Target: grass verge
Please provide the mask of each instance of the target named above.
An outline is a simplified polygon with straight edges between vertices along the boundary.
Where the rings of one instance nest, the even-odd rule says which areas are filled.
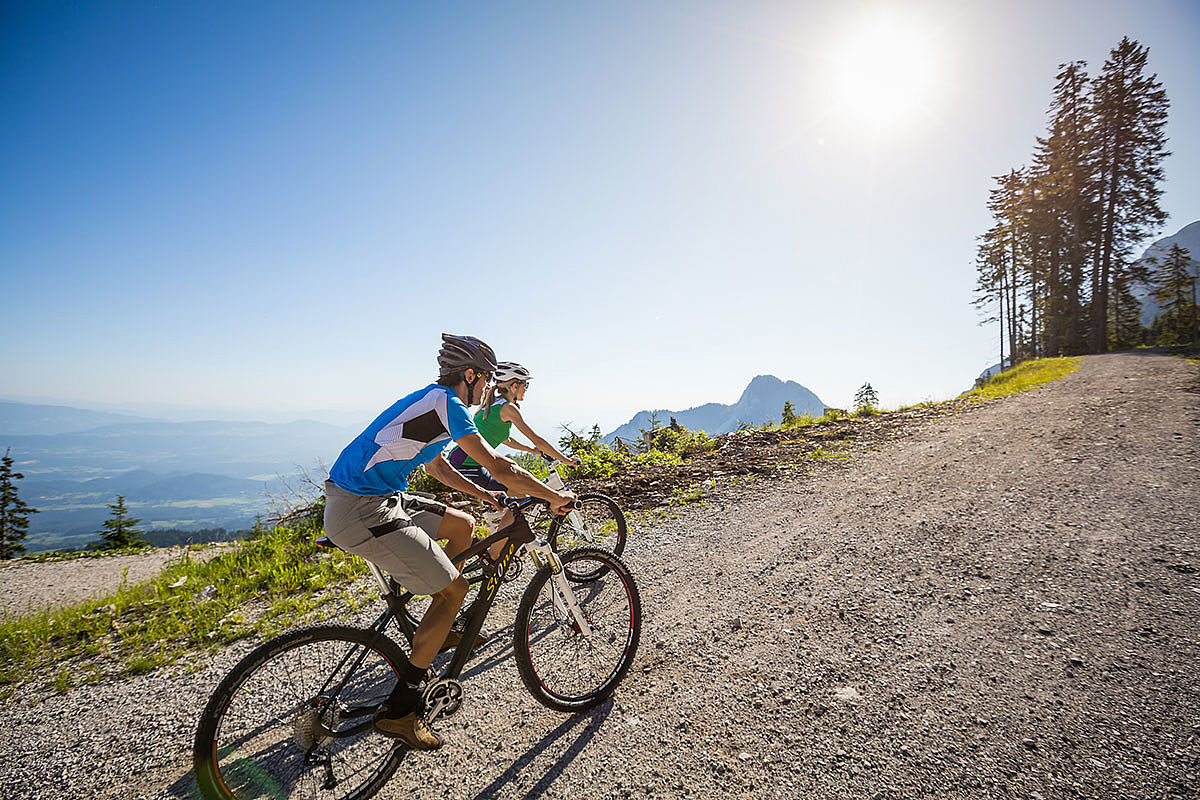
[[[312,528],[277,528],[267,530],[207,561],[193,560],[188,552],[150,581],[136,584],[125,583],[102,597],[65,607],[0,618],[0,697],[8,698],[18,682],[37,677],[48,678],[60,692],[69,686],[97,681],[113,675],[133,675],[175,662],[186,654],[208,650],[251,635],[269,636],[290,626],[340,594],[354,606],[361,600],[346,593],[347,583],[367,572],[363,563],[340,551],[318,550]]]
[[[992,399],[1022,392],[1062,378],[1078,369],[1082,360],[1077,357],[1059,357],[1025,361],[992,377],[981,386],[963,395],[969,399],[981,400]]]

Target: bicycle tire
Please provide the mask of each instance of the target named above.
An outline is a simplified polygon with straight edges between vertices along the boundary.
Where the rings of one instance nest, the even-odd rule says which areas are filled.
[[[211,800],[246,800],[250,798],[336,798],[340,800],[365,800],[375,794],[394,773],[408,749],[374,733],[370,726],[346,738],[319,738],[313,727],[316,722],[336,726],[348,702],[361,709],[376,706],[389,695],[406,656],[393,641],[382,635],[372,642],[375,632],[341,625],[314,625],[274,637],[247,655],[225,676],[206,705],[197,728],[193,752],[195,774],[202,796]],[[337,698],[341,709],[320,693],[339,681],[329,678],[336,668],[340,678],[350,671],[337,666],[344,655],[367,647],[365,656],[346,680]],[[336,786],[324,785],[327,774],[333,774]],[[360,713],[355,722],[367,721],[366,713]]]
[[[584,711],[598,705],[611,695],[630,669],[639,644],[642,621],[640,594],[630,570],[618,556],[603,548],[581,547],[566,551],[560,557],[565,567],[572,563],[588,574],[597,574],[598,578],[571,587],[592,629],[592,636],[585,638],[555,609],[552,594],[555,590],[550,566],[543,567],[534,576],[521,599],[514,626],[514,652],[519,674],[524,684],[537,701],[551,709],[566,712]],[[583,566],[588,561],[597,563],[591,566]]]
[[[580,507],[577,511],[585,526],[593,529],[574,533],[569,514],[554,519],[548,539],[551,546],[556,552],[565,551],[577,546],[589,546],[607,549],[619,556],[623,554],[627,538],[627,524],[623,512],[613,499],[600,493],[589,493],[578,496]],[[567,576],[573,583],[585,582],[599,578],[604,573],[590,574],[570,569]]]

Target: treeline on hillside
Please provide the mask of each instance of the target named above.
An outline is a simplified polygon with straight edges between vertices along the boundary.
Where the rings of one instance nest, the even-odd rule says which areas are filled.
[[[1049,108],[1049,130],[1037,142],[1031,164],[998,176],[987,205],[995,222],[980,238],[977,260],[978,280],[976,305],[989,316],[984,322],[999,322],[1001,363],[1015,363],[1028,358],[1094,353],[1146,343],[1147,332],[1140,323],[1141,306],[1131,291],[1137,283],[1152,288],[1176,323],[1157,333],[1162,337],[1194,332],[1194,299],[1183,292],[1189,255],[1182,247],[1161,264],[1137,264],[1132,249],[1160,228],[1167,218],[1159,203],[1166,146],[1165,127],[1169,103],[1160,81],[1147,71],[1148,49],[1126,37],[1112,50],[1099,75],[1090,78],[1084,60],[1061,64]]]
[[[156,547],[166,547],[182,545],[232,541],[249,538],[255,534],[254,529],[228,530],[223,528],[193,530],[171,529],[153,529],[147,530],[140,535],[149,544]]]
[[[123,540],[114,545],[111,541],[101,538],[74,549],[80,551],[91,551],[142,547],[146,546],[160,548],[242,540],[255,536],[261,529],[247,529],[231,530],[224,528],[208,528],[195,530],[173,529],[158,529],[136,530],[129,541]],[[135,524],[141,520],[131,520]]]

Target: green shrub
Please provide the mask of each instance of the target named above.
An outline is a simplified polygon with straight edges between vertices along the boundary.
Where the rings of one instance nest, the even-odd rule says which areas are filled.
[[[530,453],[521,453],[511,457],[517,464],[527,471],[538,480],[544,481],[550,474],[550,465],[540,456]]]
[[[695,431],[681,427],[676,428],[668,427],[651,431],[652,451],[656,450],[682,457],[693,456],[709,452],[715,448],[716,444],[704,431]]]
[[[825,421],[824,417],[816,417],[809,415],[796,415],[792,414],[790,418],[785,416],[778,429],[783,430],[787,430],[815,425]]]
[[[600,442],[601,434],[599,427],[595,425],[587,436],[582,435],[568,429],[560,441],[560,447],[580,461],[579,466],[567,468],[565,479],[596,477],[609,477],[616,473],[629,459],[624,452],[618,451]]]
[[[422,492],[434,494],[445,491],[447,487],[426,472],[423,466],[415,470],[408,475],[408,489],[415,492]]]
[[[655,449],[632,457],[632,462],[641,466],[666,466],[671,467],[680,465],[683,459],[678,454]]]
[[[598,426],[594,426],[586,436],[569,430],[560,440],[561,448],[580,460],[580,466],[566,469],[566,478],[609,477],[630,466],[678,466],[686,458],[710,452],[716,447],[716,442],[703,431],[694,431],[680,427],[654,427],[644,433],[650,434],[651,448],[643,453],[631,453],[623,448],[613,448],[599,441],[601,436]]]

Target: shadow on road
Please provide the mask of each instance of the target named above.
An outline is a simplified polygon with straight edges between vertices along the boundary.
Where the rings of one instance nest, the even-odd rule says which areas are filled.
[[[199,790],[195,777],[194,771],[188,770],[173,783],[167,787],[166,792],[167,796],[171,798],[179,798],[182,800],[201,800],[201,796]]]
[[[572,761],[581,753],[611,712],[613,703],[610,698],[589,713],[573,715],[547,734],[526,752],[522,754],[491,783],[480,790],[473,800],[481,800],[494,797],[502,787],[513,780],[545,751],[568,734],[582,726],[574,740],[564,747],[558,749],[562,752],[522,797],[522,800],[535,800],[544,794]]]
[[[513,652],[513,626],[511,623],[488,634],[490,641],[474,650],[473,657],[482,657],[482,660],[465,669],[458,679],[464,682],[486,672],[512,656]],[[453,656],[453,652],[448,652],[439,656],[438,660],[434,664],[434,672],[444,669]]]
[[[1187,345],[1182,345],[1178,346],[1165,346],[1149,347],[1117,351],[1111,351],[1106,354],[1112,354],[1146,356],[1175,355],[1176,356],[1195,356],[1200,355],[1200,348]]]

